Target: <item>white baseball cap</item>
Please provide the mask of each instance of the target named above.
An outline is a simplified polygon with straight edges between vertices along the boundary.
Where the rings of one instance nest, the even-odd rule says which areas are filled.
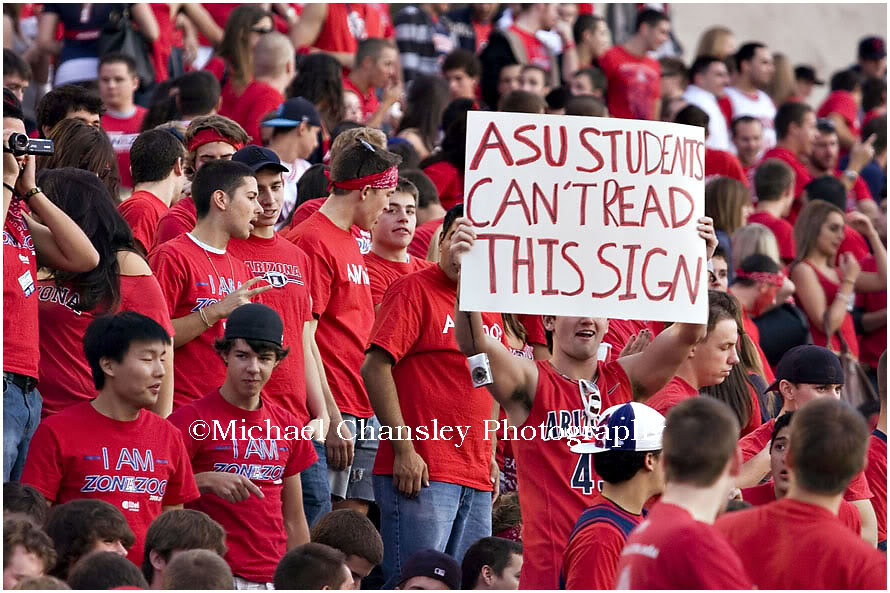
[[[597,453],[616,450],[625,451],[656,451],[662,449],[662,436],[665,424],[665,417],[653,408],[639,402],[628,402],[610,407],[599,415],[596,426],[591,431],[592,440],[570,447],[573,453]]]

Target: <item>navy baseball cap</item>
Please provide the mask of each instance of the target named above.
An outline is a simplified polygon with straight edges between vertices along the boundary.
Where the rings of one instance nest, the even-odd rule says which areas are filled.
[[[665,417],[653,408],[639,402],[628,402],[610,407],[599,415],[596,427],[592,431],[593,441],[575,445],[570,448],[573,453],[598,453],[610,451],[657,451],[662,449],[662,436],[665,424]]]
[[[403,584],[409,579],[420,576],[434,579],[443,583],[451,590],[461,590],[461,580],[462,576],[461,567],[453,557],[433,549],[425,549],[417,552],[407,559],[402,568],[401,574],[387,582],[383,589],[392,589]]]
[[[312,103],[304,98],[300,97],[294,97],[281,104],[276,111],[273,118],[265,121],[261,122],[260,126],[275,127],[296,127],[305,122],[313,126],[322,126],[321,121],[318,111]]]
[[[767,391],[776,391],[781,380],[786,380],[795,384],[831,385],[844,384],[844,372],[839,358],[836,354],[824,347],[813,345],[801,345],[788,350],[782,357],[776,368],[775,382],[767,388]]]
[[[248,165],[255,173],[263,168],[272,168],[280,172],[289,172],[289,169],[281,163],[280,159],[275,152],[267,148],[254,145],[248,145],[234,153],[232,160]]]
[[[808,65],[799,65],[794,70],[795,78],[798,80],[803,80],[817,86],[822,86],[825,84],[823,80],[819,79],[814,68]]]
[[[869,36],[860,41],[858,49],[858,55],[860,59],[871,60],[878,60],[887,56],[884,39],[876,36]]]
[[[283,322],[275,310],[265,305],[257,303],[248,303],[235,309],[225,322],[224,339],[240,339],[262,341],[274,343],[280,347],[283,343]]]

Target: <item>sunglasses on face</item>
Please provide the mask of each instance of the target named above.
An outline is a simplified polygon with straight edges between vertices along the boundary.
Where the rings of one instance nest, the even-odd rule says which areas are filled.
[[[254,33],[262,35],[268,34],[273,32],[275,30],[272,28],[265,28],[255,27],[250,30]]]

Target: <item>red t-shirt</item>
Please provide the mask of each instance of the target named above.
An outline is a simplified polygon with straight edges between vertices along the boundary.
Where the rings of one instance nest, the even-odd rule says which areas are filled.
[[[741,490],[743,500],[750,503],[754,506],[761,506],[776,501],[775,486],[772,480],[771,481],[749,488],[745,488]],[[861,527],[861,522],[858,510],[852,503],[842,499],[838,511],[838,517],[842,523],[851,529],[856,535],[860,535]]]
[[[836,263],[842,254],[849,252],[854,256],[860,264],[871,254],[867,240],[861,234],[849,225],[845,224],[844,233],[844,239],[838,249],[836,259]]]
[[[859,337],[860,353],[860,360],[872,368],[877,368],[880,357],[887,345],[887,334],[886,325],[884,325],[870,333],[864,334]],[[864,308],[865,313],[880,311],[887,308],[887,291],[857,293],[857,305]],[[877,272],[876,260],[870,255],[863,260],[861,268],[863,272]]]
[[[526,343],[530,345],[539,344],[546,346],[547,342],[546,336],[546,332],[543,326],[542,316],[538,315],[516,315],[517,319],[523,326],[527,333]]]
[[[244,262],[231,255],[208,246],[202,246],[189,234],[185,234],[160,246],[149,255],[149,261],[165,297],[171,319],[179,319],[220,301],[250,279],[252,275]],[[221,381],[226,375],[225,365],[214,349],[214,341],[224,335],[224,322],[218,322],[194,339],[176,349],[174,357],[174,409],[201,397]]]
[[[379,102],[375,93],[376,89],[369,87],[367,91],[364,95],[348,76],[342,76],[344,92],[352,92],[358,97],[361,103],[364,120],[358,123],[363,123],[369,120],[377,111],[379,107]]]
[[[796,255],[796,246],[793,235],[793,227],[786,219],[774,217],[771,213],[764,211],[755,211],[748,218],[748,224],[757,223],[762,224],[770,229],[773,233],[777,241],[779,250],[779,254],[784,263],[789,263],[795,259]]]
[[[426,174],[436,187],[441,205],[446,211],[458,204],[463,202],[464,190],[463,174],[452,163],[445,161],[439,161],[423,169],[423,172]]]
[[[141,190],[135,192],[118,206],[119,212],[129,225],[137,242],[139,242],[147,253],[151,250],[154,244],[155,234],[158,228],[159,221],[168,210],[168,206],[156,196],[148,191]]]
[[[608,87],[607,97],[609,113],[613,117],[636,119],[650,119],[654,117],[656,105],[661,95],[660,83],[661,71],[659,62],[648,56],[638,56],[630,53],[622,45],[615,45],[599,58],[599,66],[607,77]]]
[[[250,144],[262,145],[260,131],[260,123],[265,116],[279,107],[285,100],[284,95],[277,89],[262,81],[253,81],[245,89],[241,95],[236,98],[230,96],[225,99],[219,114],[230,118],[240,124],[245,131],[251,137]]]
[[[203,68],[203,70],[210,72],[222,83],[222,80],[226,67],[225,61],[219,56],[213,56],[208,61]]]
[[[320,208],[329,197],[323,197],[306,201],[299,206],[294,213],[289,230],[283,234],[285,238],[292,241],[294,240],[294,229],[313,214],[320,209]],[[359,247],[361,254],[366,254],[370,252],[371,242],[371,236],[370,232],[360,228],[357,224],[351,227],[351,233],[355,239]]]
[[[391,39],[395,33],[394,28],[389,15],[389,3],[364,3],[356,6],[357,11],[363,16],[364,20],[366,33],[368,38],[378,38]]]
[[[31,442],[21,483],[32,485],[43,494],[50,503],[61,504],[75,499],[92,498],[106,501],[121,510],[136,538],[127,557],[138,566],[142,566],[144,538],[150,524],[162,511],[163,506],[179,505],[198,498],[199,493],[180,433],[170,422],[145,409],[140,410],[138,418],[132,421],[120,421],[109,418],[95,410],[90,402],[81,402],[41,422]]]
[[[868,461],[865,471],[866,480],[873,494],[871,501],[877,518],[878,528],[878,542],[885,541],[887,536],[887,435],[878,429],[874,429],[870,438],[867,456]]]
[[[648,329],[652,332],[653,338],[664,329],[662,322],[655,322],[638,320],[614,319],[609,319],[609,329],[603,338],[602,343],[611,345],[610,360],[616,360],[621,352],[627,344],[632,336],[639,334],[643,330]]]
[[[318,320],[316,340],[324,364],[328,382],[340,411],[361,418],[374,416],[360,372],[369,335],[374,322],[374,312],[368,274],[361,254],[352,234],[339,228],[324,213],[316,212],[293,230],[288,238],[304,250],[309,258],[309,286],[312,299],[312,313]]]
[[[554,429],[582,429],[587,423],[577,381],[564,378],[548,361],[537,361],[538,381],[532,408],[526,421],[518,430],[535,428],[534,438],[518,438],[512,442],[517,464],[517,477],[523,523],[523,543],[525,551],[520,583],[521,589],[552,589],[558,586],[559,572],[565,547],[575,522],[600,489],[591,454],[578,454],[570,451],[567,438],[545,438]],[[620,361],[598,365],[596,382],[602,398],[593,413],[598,414],[609,407],[632,400],[632,387]]]
[[[511,25],[509,31],[518,36],[525,49],[528,60],[526,63],[536,65],[549,72],[552,66],[550,57],[550,53],[547,48],[536,36],[521,29],[515,25]]]
[[[850,203],[849,197],[857,202],[868,199],[873,199],[870,189],[861,176],[858,175],[848,195],[848,206]],[[842,180],[844,176],[844,171],[840,169],[835,169],[834,176],[840,180]]]
[[[166,3],[150,3],[149,6],[153,12],[159,27],[159,34],[157,40],[151,44],[151,61],[155,76],[155,80],[159,83],[165,81],[169,78],[169,60],[173,47],[183,47],[182,30],[175,27],[170,12],[170,5]]]
[[[311,46],[324,51],[355,54],[358,43],[357,36],[360,40],[365,38],[364,31],[363,18],[357,4],[339,3],[327,3],[328,10],[321,29],[315,41]],[[352,30],[354,25],[361,30]],[[352,18],[350,23],[350,12],[352,12]],[[359,27],[359,20],[362,24]]]
[[[594,502],[587,508],[579,519],[579,525],[583,520],[586,524],[580,529],[576,531],[569,541],[563,558],[563,580],[561,588],[569,590],[608,590],[614,588],[618,563],[630,531],[642,521],[644,516],[630,513],[598,493],[594,497]]]
[[[392,372],[405,425],[411,428],[415,450],[427,462],[430,480],[460,485],[484,491],[493,489],[489,477],[493,437],[486,432],[486,420],[491,419],[492,401],[486,389],[474,389],[466,357],[459,348],[454,336],[454,307],[457,285],[436,265],[396,280],[383,299],[369,342],[389,353],[395,361]],[[393,447],[388,440],[381,440],[374,465],[374,475],[392,475],[394,459]],[[484,333],[503,342],[504,334],[500,316],[486,313],[482,315]],[[458,447],[461,437],[455,434],[433,441],[435,425],[467,428],[466,437]],[[430,433],[430,440],[426,440],[413,431],[425,426]]]
[[[92,400],[96,394],[91,370],[83,354],[83,337],[87,328],[97,316],[105,312],[105,308],[88,312],[77,312],[73,307],[80,297],[66,288],[58,289],[53,280],[42,280],[38,282],[39,314],[42,327],[52,329],[42,333],[40,341],[41,360],[39,382],[39,389],[43,399],[42,418],[58,413],[78,402]],[[138,312],[158,322],[172,337],[174,332],[166,303],[158,282],[154,276],[120,276],[120,294],[121,300],[118,312],[127,311]]]
[[[14,199],[9,207],[3,235],[3,310],[5,322],[3,326],[3,370],[34,378],[38,378],[38,366],[40,354],[39,343],[38,300],[36,292],[37,266],[33,240],[23,215],[22,202]]]
[[[700,392],[679,376],[674,376],[664,387],[646,401],[646,404],[665,416],[674,406],[687,399],[698,396]]]
[[[409,254],[418,258],[425,259],[427,255],[432,238],[436,231],[443,222],[444,218],[438,218],[426,222],[416,227],[414,237],[408,248]]]
[[[477,56],[487,44],[493,26],[492,22],[484,23],[473,21],[472,26],[474,31],[476,44],[476,52]]]
[[[714,526],[732,545],[758,589],[886,589],[886,558],[842,524],[836,516],[825,508],[787,498],[766,505],[721,515]]]
[[[217,389],[200,399],[180,408],[170,416],[170,422],[181,431],[187,453],[195,473],[216,472],[236,473],[250,479],[263,493],[264,499],[251,495],[246,501],[231,503],[212,493],[206,493],[189,504],[188,508],[204,512],[222,525],[226,532],[227,561],[234,574],[253,582],[271,582],[278,563],[287,550],[287,535],[284,527],[282,503],[283,480],[298,474],[318,460],[311,441],[294,437],[303,425],[294,415],[268,401],[264,401],[258,410],[245,410],[226,401]],[[210,437],[200,441],[192,436],[189,427],[195,420],[202,420],[212,426],[215,419],[223,429],[235,425],[234,435],[221,441]],[[259,434],[259,438],[240,438]],[[274,434],[276,426],[281,434]],[[272,427],[267,435],[267,424]]]
[[[119,118],[107,112],[101,118],[101,125],[108,135],[116,154],[122,187],[133,188],[133,182],[130,170],[130,148],[140,132],[141,126],[147,112],[146,108],[136,105],[133,114],[126,118]]]
[[[839,331],[847,344],[851,353],[858,358],[859,354],[859,344],[855,331],[854,324],[851,314],[847,311]],[[824,275],[804,259],[801,263],[810,267],[815,273],[825,295],[826,302],[829,306],[834,300],[839,289],[839,285]],[[827,346],[827,337],[821,329],[823,320],[814,320],[807,313],[810,323],[810,329],[814,344],[820,346]],[[835,352],[840,352],[840,341],[836,333],[832,336],[831,343],[828,347]],[[798,304],[803,311],[802,305]]]
[[[421,258],[409,256],[409,262],[396,262],[385,259],[372,252],[365,254],[364,258],[370,281],[372,299],[375,306],[381,303],[388,288],[394,281],[401,277],[434,265],[434,263]]]
[[[813,179],[806,166],[800,161],[796,155],[787,149],[779,146],[775,146],[766,152],[763,156],[761,162],[771,158],[776,158],[785,162],[791,167],[795,174],[795,187],[794,191],[795,199],[787,219],[789,223],[793,224],[804,205],[801,196],[805,186]]]
[[[191,231],[195,227],[197,220],[196,208],[192,198],[189,196],[182,199],[170,208],[159,219],[152,250],[164,243]]]
[[[705,157],[705,175],[706,179],[715,176],[726,176],[737,180],[743,183],[747,186],[750,186],[750,181],[737,157],[731,153],[719,149],[706,148]]]
[[[841,90],[837,90],[831,92],[819,108],[816,114],[818,118],[823,118],[828,116],[833,113],[840,115],[855,138],[859,138],[860,134],[859,119],[859,108],[854,97],[849,91]]]
[[[253,236],[246,240],[230,239],[227,250],[231,256],[243,261],[254,276],[260,277],[275,288],[259,295],[253,300],[275,309],[283,320],[284,330],[284,346],[291,349],[289,355],[281,361],[272,374],[263,391],[263,397],[296,417],[301,424],[306,425],[310,418],[307,406],[305,363],[302,338],[305,322],[312,320],[309,288],[306,284],[309,273],[309,259],[302,250],[276,233],[271,240]]]
[[[629,537],[619,562],[615,589],[752,589],[753,585],[739,558],[722,535],[711,525],[695,520],[688,511],[676,505],[659,502],[650,511],[647,517]]]

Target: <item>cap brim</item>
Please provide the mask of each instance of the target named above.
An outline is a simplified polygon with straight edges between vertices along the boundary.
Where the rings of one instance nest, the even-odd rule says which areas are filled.
[[[628,449],[613,449],[600,447],[593,443],[581,443],[570,448],[570,452],[581,454],[589,453],[593,454],[615,450],[622,451],[628,451]],[[662,450],[661,446],[656,447],[654,446],[645,446],[645,445],[633,450],[636,452],[648,452]]]
[[[261,169],[266,168],[272,168],[277,170],[280,172],[285,173],[290,171],[287,167],[282,164],[278,162],[272,161],[265,161],[250,165],[251,169],[255,172]]]
[[[813,85],[818,86],[824,86],[825,84],[824,80],[814,79],[812,82]]]
[[[776,379],[772,384],[767,387],[765,392],[776,391],[779,389],[779,384],[781,380],[782,379]]]
[[[305,122],[306,123],[311,126],[321,126],[320,122],[316,123],[309,118],[298,121],[284,118],[275,118],[263,122],[259,125],[269,127],[296,127]]]

